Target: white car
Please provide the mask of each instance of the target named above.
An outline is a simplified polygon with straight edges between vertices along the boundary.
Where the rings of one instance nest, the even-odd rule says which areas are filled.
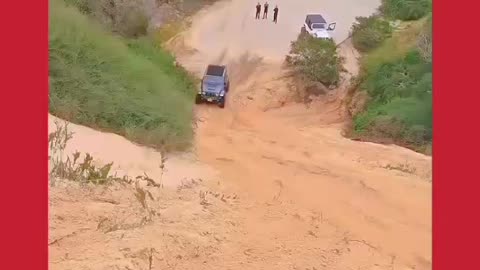
[[[317,38],[326,39],[332,39],[329,32],[334,30],[336,26],[336,22],[328,24],[321,14],[310,14],[306,16],[306,18],[304,24],[301,29],[302,33],[306,32],[310,34],[312,36]]]

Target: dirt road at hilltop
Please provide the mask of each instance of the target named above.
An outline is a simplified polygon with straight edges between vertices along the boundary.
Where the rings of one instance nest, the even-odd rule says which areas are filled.
[[[213,106],[198,106],[199,127],[197,134],[197,149],[200,159],[219,170],[226,182],[241,190],[256,202],[255,206],[244,211],[242,215],[249,232],[242,236],[254,244],[256,260],[249,265],[254,269],[293,269],[278,261],[269,260],[267,253],[278,245],[285,245],[290,261],[306,265],[317,260],[314,249],[333,239],[346,243],[348,254],[334,264],[328,264],[328,269],[383,269],[381,260],[392,261],[397,269],[431,269],[431,158],[402,148],[350,141],[341,135],[344,116],[339,98],[344,89],[339,89],[312,102],[308,107],[290,102],[295,85],[281,64],[292,40],[296,38],[306,12],[320,12],[330,21],[337,21],[337,30],[334,35],[337,41],[344,40],[355,17],[373,13],[379,1],[356,1],[352,0],[334,1],[270,1],[271,6],[278,4],[280,9],[279,24],[254,19],[254,1],[233,0],[219,3],[199,13],[192,21],[192,28],[170,44],[176,52],[180,63],[191,71],[200,74],[208,63],[223,63],[229,65],[232,75],[232,88],[225,111]],[[301,223],[316,215],[327,222],[336,233],[325,232],[326,228],[302,228]],[[359,70],[350,54],[349,62],[351,74]],[[282,210],[285,214],[270,216],[270,207]],[[310,218],[297,216],[297,211],[304,212]],[[343,55],[352,48],[341,48]],[[276,261],[281,265],[270,268]],[[360,268],[359,261],[367,263]]]
[[[192,26],[193,30],[189,34],[187,43],[193,44],[196,51],[204,58],[215,57],[209,61],[220,61],[235,58],[247,52],[254,55],[261,55],[264,60],[282,61],[289,50],[290,42],[297,37],[304,22],[306,13],[321,13],[328,22],[337,22],[336,29],[331,35],[337,43],[344,41],[349,35],[350,27],[354,22],[356,16],[367,16],[373,13],[380,4],[380,0],[340,0],[336,1],[322,0],[303,0],[289,1],[285,0],[269,1],[271,11],[277,4],[279,8],[278,24],[272,23],[273,14],[269,14],[268,19],[254,20],[256,0],[241,1],[237,0],[227,0],[218,2],[212,6],[197,13],[193,20]],[[266,1],[259,1],[262,5]]]

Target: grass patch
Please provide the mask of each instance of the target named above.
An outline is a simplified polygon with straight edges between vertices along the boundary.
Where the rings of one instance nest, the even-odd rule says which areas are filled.
[[[361,63],[362,68],[369,72],[373,73],[384,63],[396,61],[404,57],[407,53],[409,51],[416,46],[417,41],[420,34],[425,27],[426,19],[422,19],[414,22],[403,22],[399,25],[398,30],[394,31],[391,37],[387,39],[378,47],[370,51],[362,56]]]
[[[146,12],[143,0],[131,0],[127,1],[119,0],[62,0],[66,5],[74,7],[81,13],[89,16],[99,22],[108,29],[113,32],[126,37],[138,37],[146,34],[149,24],[149,19]]]
[[[132,40],[114,36],[102,29],[101,25],[89,19],[73,7],[67,7],[63,1],[51,0],[50,5],[49,63],[50,67],[49,81],[50,85],[50,113],[72,122],[117,133],[139,143],[170,149],[184,149],[189,146],[192,138],[193,99],[195,92],[194,83],[184,70],[179,70],[174,64],[174,58],[145,38]]]
[[[391,18],[405,21],[416,20],[425,17],[428,13],[432,11],[432,0],[382,0],[382,4],[380,8],[383,14]]]
[[[396,97],[405,97],[416,96],[421,97],[427,93],[431,93],[432,89],[431,73],[432,71],[432,63],[423,61],[420,54],[417,50],[411,50],[403,59],[393,62],[382,64],[375,73],[368,74],[362,88],[367,89],[370,96],[373,98],[372,101],[378,103],[385,103],[390,101]]]
[[[137,37],[146,35],[149,27],[149,19],[147,9],[152,7],[142,0],[62,0],[69,6],[75,7],[82,13],[96,20],[109,30],[126,37]],[[160,44],[168,40],[188,27],[188,23],[184,17],[195,13],[206,5],[212,4],[218,0],[189,0],[175,1],[155,0],[156,8],[163,7],[163,10],[157,10],[161,15],[163,23],[158,29],[152,29],[154,40]],[[177,12],[184,15],[180,19],[175,15]]]

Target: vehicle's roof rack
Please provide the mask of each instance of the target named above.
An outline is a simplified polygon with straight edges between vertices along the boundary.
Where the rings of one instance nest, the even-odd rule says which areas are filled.
[[[221,65],[208,65],[206,72],[206,75],[217,76],[223,76],[225,68],[225,66]]]

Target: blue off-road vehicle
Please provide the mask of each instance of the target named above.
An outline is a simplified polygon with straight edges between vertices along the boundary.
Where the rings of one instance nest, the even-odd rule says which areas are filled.
[[[224,108],[225,104],[225,99],[229,90],[229,79],[226,66],[222,65],[208,65],[205,73],[202,79],[200,92],[196,96],[195,104],[199,104],[205,102],[214,103],[218,104],[219,107]]]

